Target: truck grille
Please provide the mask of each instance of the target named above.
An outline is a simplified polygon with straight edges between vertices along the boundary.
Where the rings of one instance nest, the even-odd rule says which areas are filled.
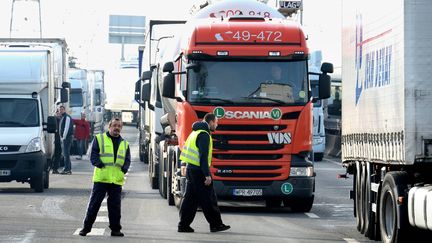
[[[213,157],[220,160],[276,160],[282,158],[282,154],[213,154]]]
[[[277,150],[281,149],[285,146],[281,144],[231,144],[219,143],[215,142],[213,147],[215,148],[213,149],[224,150],[251,150],[255,151],[260,150],[260,151],[265,150]]]

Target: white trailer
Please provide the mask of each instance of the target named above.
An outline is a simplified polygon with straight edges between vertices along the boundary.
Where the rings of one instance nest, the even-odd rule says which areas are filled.
[[[407,0],[358,1],[352,0],[344,0],[343,5],[343,34],[342,87],[343,91],[342,104],[342,163],[353,176],[354,185],[351,195],[354,200],[355,215],[357,219],[357,229],[371,239],[380,239],[385,242],[399,242],[406,241],[412,232],[424,233],[418,229],[432,229],[432,200],[428,200],[432,195],[432,116],[430,110],[430,105],[432,98],[430,59],[432,52],[430,46],[432,42],[432,14],[432,1],[426,0],[411,1]]]

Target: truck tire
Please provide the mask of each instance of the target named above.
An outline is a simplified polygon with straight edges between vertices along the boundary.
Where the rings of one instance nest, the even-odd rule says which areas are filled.
[[[366,162],[365,167],[365,193],[364,206],[365,214],[364,212],[365,218],[365,236],[372,240],[379,240],[379,224],[377,224],[376,219],[376,215],[377,214],[372,211],[372,203],[375,201],[371,201],[375,198],[372,195],[376,193],[371,190],[371,177],[373,168],[370,162]],[[379,204],[376,201],[377,205]]]
[[[363,203],[362,182],[362,167],[361,163],[358,161],[356,162],[355,183],[355,206],[356,218],[357,228],[359,232],[363,233],[364,231],[364,222],[363,218],[364,214],[363,207]]]
[[[407,189],[407,185],[406,180],[407,174],[404,172],[397,171],[399,172],[390,172],[385,175],[379,201],[379,215],[380,233],[382,242],[391,243],[403,242],[407,233],[409,225],[407,218],[407,207],[406,203],[398,206],[398,198],[401,196],[406,196],[405,190]]]
[[[173,192],[172,191],[172,185],[173,177],[175,176],[174,167],[173,165],[176,164],[174,152],[170,149],[169,148],[168,158],[167,165],[168,163],[167,174],[167,201],[169,206],[171,206],[175,205]]]
[[[34,191],[39,193],[44,191],[44,173],[42,170],[41,172],[37,174],[39,175],[35,175],[31,177],[30,182],[30,187],[35,190]]]
[[[322,161],[323,159],[323,153],[314,153],[314,161]]]
[[[44,177],[43,175],[44,181],[43,179],[44,183],[44,189],[48,189],[49,187],[49,170],[47,171],[42,172],[44,173]]]
[[[148,161],[150,161],[148,166],[149,170],[148,169],[149,175],[149,180],[151,188],[152,189],[158,189],[158,170],[157,166],[153,160],[153,154],[151,150],[150,149],[148,156]],[[153,177],[153,172],[156,175],[154,176]]]
[[[161,196],[166,199],[167,197],[167,181],[165,177],[166,163],[166,159],[163,158],[163,146],[160,145],[159,148],[159,191]]]
[[[283,200],[285,208],[286,207],[290,207],[292,212],[308,212],[312,209],[314,200],[314,195],[308,198],[289,199],[285,199]]]

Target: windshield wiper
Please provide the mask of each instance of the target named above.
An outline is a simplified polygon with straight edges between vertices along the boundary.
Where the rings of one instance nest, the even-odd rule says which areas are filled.
[[[0,121],[0,126],[4,125],[8,126],[6,125],[12,125],[21,127],[25,127],[26,125],[20,122],[12,121]]]
[[[201,98],[195,102],[206,101],[213,101],[211,100],[217,101],[221,101],[225,103],[233,104],[234,102],[231,100],[219,98],[209,97],[205,97]]]
[[[252,96],[247,96],[249,97],[242,97],[240,98],[249,99],[265,100],[267,100],[271,101],[284,105],[282,104],[287,104],[287,103],[281,100],[265,97],[257,96],[256,97]]]

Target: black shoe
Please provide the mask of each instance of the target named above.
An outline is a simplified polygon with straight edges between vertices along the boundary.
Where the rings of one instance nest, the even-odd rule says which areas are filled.
[[[111,231],[111,236],[121,237],[125,236],[123,235],[125,234],[120,231]]]
[[[79,233],[80,236],[86,236],[91,230],[82,229]]]
[[[216,227],[211,227],[210,230],[212,232],[217,232],[224,231],[230,229],[230,226],[228,225],[222,224]]]
[[[178,232],[185,233],[190,233],[194,232],[194,229],[189,226],[185,227],[178,227]]]
[[[52,174],[59,174],[59,171],[58,170],[54,170],[53,169]]]
[[[65,175],[69,174],[70,175],[73,173],[69,170],[70,171],[64,171],[60,172],[60,174]]]

